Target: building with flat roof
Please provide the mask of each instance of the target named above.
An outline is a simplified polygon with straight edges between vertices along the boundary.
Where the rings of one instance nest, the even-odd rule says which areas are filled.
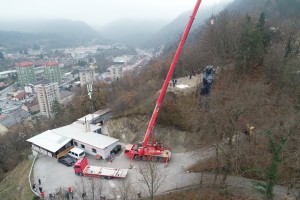
[[[16,68],[18,77],[19,83],[24,86],[30,84],[30,83],[34,83],[36,81],[36,77],[35,73],[34,64],[33,62],[22,62],[18,63],[15,63]]]
[[[11,77],[9,76],[13,76],[17,75],[17,71],[15,70],[7,70],[9,71],[4,71],[0,72],[0,78],[3,79]]]
[[[114,80],[114,82],[120,79],[123,75],[123,71],[122,66],[111,66],[110,69],[110,75],[113,82]]]
[[[105,135],[101,134],[101,126],[96,121],[102,117],[104,117],[99,114],[94,113],[94,117],[90,114],[85,116],[81,118],[69,125],[54,129],[46,131],[27,140],[32,146],[32,150],[33,154],[41,154],[46,155],[57,158],[60,153],[73,146],[83,149],[86,153],[106,159],[111,155],[111,150],[117,145],[119,140]],[[101,113],[106,114],[111,110],[107,110]]]
[[[22,121],[26,121],[30,119],[31,117],[30,113],[25,111],[20,108],[17,109],[12,111],[8,114],[1,114],[0,117],[0,124],[1,124],[8,128],[14,125],[21,123]]]
[[[58,101],[60,104],[61,97],[60,99],[60,94],[58,84],[56,81],[55,83],[43,84],[35,85],[35,91],[37,95],[38,103],[39,101],[40,113],[43,115],[47,116],[48,118],[52,116],[53,116],[53,111],[52,107],[55,101]]]
[[[95,71],[93,70],[88,69],[90,70],[83,70],[79,72],[80,82],[81,87],[82,87],[87,84],[91,83],[96,80],[95,73]]]
[[[52,62],[45,62],[43,63],[44,67],[44,74],[46,78],[52,82],[58,82],[59,86],[60,85],[62,81],[60,67],[60,63],[55,61],[50,61]]]

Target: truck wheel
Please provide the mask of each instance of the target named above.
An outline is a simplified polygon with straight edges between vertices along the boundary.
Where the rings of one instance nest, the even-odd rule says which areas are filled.
[[[149,156],[145,155],[143,156],[142,157],[143,162],[144,161],[148,161],[148,157]]]
[[[158,159],[160,160],[159,161],[160,163],[164,163],[164,158],[162,157]]]
[[[78,173],[79,176],[83,176],[83,173],[81,172]]]
[[[136,161],[140,161],[141,159],[142,158],[138,155],[135,155],[134,158]]]
[[[152,156],[152,161],[154,162],[158,162],[158,157]]]

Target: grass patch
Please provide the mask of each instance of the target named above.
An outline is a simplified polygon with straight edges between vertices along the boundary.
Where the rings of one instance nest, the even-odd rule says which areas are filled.
[[[28,175],[31,167],[32,161],[28,160],[25,160],[18,164],[17,167],[7,174],[7,175],[4,179],[0,184],[0,195],[1,199],[18,200],[22,199],[31,200],[35,196],[32,192],[29,185],[28,179]]]

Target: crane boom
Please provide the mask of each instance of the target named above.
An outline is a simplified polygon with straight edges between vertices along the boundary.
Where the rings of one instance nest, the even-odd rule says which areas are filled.
[[[191,15],[189,20],[187,24],[184,32],[182,36],[177,49],[174,57],[170,67],[163,85],[155,107],[150,121],[146,132],[142,143],[142,146],[147,146],[148,141],[153,128],[163,99],[164,95],[169,83],[171,77],[173,72],[179,56],[181,52],[183,46],[188,35],[193,22],[197,13],[197,12],[202,0],[197,0],[197,2]]]

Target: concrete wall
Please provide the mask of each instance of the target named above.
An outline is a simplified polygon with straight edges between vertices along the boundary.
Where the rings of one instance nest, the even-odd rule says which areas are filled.
[[[84,149],[85,153],[95,156],[97,154],[101,155],[103,159],[107,159],[110,155],[110,151],[119,143],[117,142],[116,142],[112,144],[106,148],[104,149],[98,148],[82,142],[81,141],[73,140],[74,144],[74,147],[75,145],[76,147],[75,142],[78,144],[77,147]],[[94,153],[92,150],[93,148],[96,149],[97,153]],[[82,146],[80,145],[84,145],[85,147],[86,148],[82,148]]]

